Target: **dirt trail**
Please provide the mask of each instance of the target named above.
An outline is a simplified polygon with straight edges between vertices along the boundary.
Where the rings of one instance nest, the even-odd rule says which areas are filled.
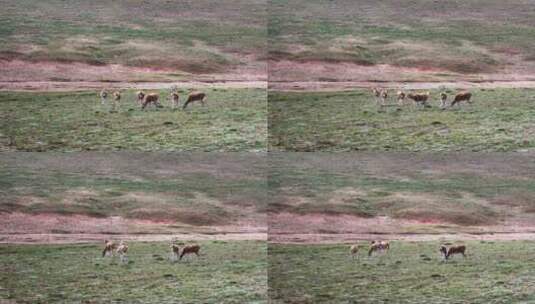
[[[184,81],[162,82],[97,82],[85,81],[65,82],[43,81],[4,82],[0,82],[0,91],[68,91],[91,90],[99,90],[103,88],[126,89],[167,89],[174,85],[188,88],[192,87],[201,88],[267,88],[267,81]]]
[[[425,241],[467,241],[471,240],[490,241],[525,240],[535,240],[535,231],[531,232],[513,233],[483,233],[479,234],[459,233],[418,234],[368,234],[364,233],[340,234],[270,234],[268,239],[270,243],[303,244],[325,244],[346,243],[359,241],[380,240],[393,240],[414,242]]]
[[[246,223],[223,226],[188,226],[173,222],[157,221],[124,218],[117,216],[97,218],[81,215],[29,214],[14,212],[12,213],[0,213],[0,244],[5,243],[73,243],[100,242],[106,239],[119,239],[141,241],[166,241],[174,239],[191,240],[267,240],[267,229],[264,225],[252,226]]]
[[[104,88],[127,89],[167,89],[174,85],[179,87],[212,88],[259,88],[263,89],[268,88],[275,91],[349,91],[358,88],[370,88],[374,87],[391,88],[411,90],[446,88],[462,89],[479,88],[491,89],[494,88],[535,88],[535,81],[483,81],[479,82],[459,81],[435,82],[390,82],[356,81],[323,82],[319,81],[293,82],[283,82],[251,81],[185,81],[163,82],[97,82],[87,81],[65,82],[44,81],[0,82],[0,91],[64,91],[97,90]]]
[[[254,240],[258,240],[263,241],[267,240],[267,233],[233,233],[211,234],[201,234],[193,233],[191,234],[0,234],[0,244],[60,244],[83,243],[89,243],[102,242],[107,239],[131,241],[143,241],[147,242],[160,241],[171,241],[175,240],[186,241],[220,240],[227,241]]]
[[[357,88],[370,88],[374,87],[391,88],[395,88],[409,90],[445,88],[467,89],[474,88],[483,88],[487,89],[498,88],[535,88],[535,81],[527,80],[523,81],[482,81],[478,82],[460,81],[434,82],[391,82],[355,81],[320,82],[309,81],[305,82],[277,82],[269,81],[268,89],[278,91],[346,91],[353,90]]]

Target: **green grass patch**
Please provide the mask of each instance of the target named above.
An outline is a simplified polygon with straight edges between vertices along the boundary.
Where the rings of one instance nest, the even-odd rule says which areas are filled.
[[[262,163],[252,163],[244,157],[240,157],[241,165],[237,165],[232,156],[219,155],[219,161],[228,160],[226,172],[227,176],[220,176],[221,165],[211,164],[210,157],[191,162],[202,168],[199,172],[183,171],[182,165],[188,166],[188,155],[172,156],[162,160],[158,155],[113,156],[113,164],[103,165],[105,157],[71,158],[63,157],[60,164],[53,164],[58,159],[53,155],[28,157],[27,164],[13,164],[17,162],[24,163],[24,157],[14,156],[16,161],[5,159],[0,162],[0,212],[20,212],[32,214],[49,213],[67,215],[81,214],[96,217],[120,216],[126,218],[173,221],[190,225],[214,225],[229,224],[244,217],[258,216],[266,210],[267,202],[267,186],[264,179]],[[78,168],[76,162],[95,164],[90,168]],[[102,173],[102,170],[114,170],[114,174]]]
[[[112,112],[110,99],[108,105],[102,106],[96,92],[38,93],[0,92],[0,103],[3,107],[0,111],[0,149],[24,151],[84,151],[88,150],[111,151],[123,150],[164,151],[265,151],[267,133],[266,118],[265,89],[213,89],[207,91],[207,106],[202,107],[197,102],[188,107],[186,111],[171,109],[167,100],[168,93],[160,90],[161,102],[166,107],[157,109],[153,107],[142,111],[136,101],[133,91],[124,91],[120,108]],[[181,94],[181,105],[186,97]]]
[[[106,1],[51,1],[39,4],[24,0],[5,4],[4,10],[0,14],[2,20],[0,24],[0,57],[21,59],[33,61],[82,62],[92,64],[117,64],[146,67],[147,66],[171,69],[194,73],[206,73],[223,72],[242,63],[234,53],[263,55],[266,36],[265,26],[266,14],[265,2],[260,1],[223,1],[216,3],[192,1],[182,1],[179,9],[176,3],[165,1],[153,1],[149,4],[133,0],[123,1],[111,4]],[[244,14],[234,14],[237,10]]]
[[[406,105],[402,107],[391,106],[380,112],[369,90],[359,89],[351,92],[307,93],[294,93],[270,92],[268,97],[269,111],[269,150],[276,151],[430,151],[436,152],[443,151],[513,151],[534,148],[535,116],[535,89],[509,89],[473,90],[473,104],[463,104],[461,108],[443,110],[439,109],[439,90],[431,90],[431,109],[418,109],[413,105]],[[395,103],[393,96],[388,103]]]
[[[368,244],[363,244],[360,250],[359,259],[352,259],[349,253],[349,245],[289,245],[269,244],[269,296],[272,303],[315,303],[320,302],[341,303],[463,303],[534,302],[535,259],[532,253],[535,248],[535,243],[530,241],[471,242],[466,242],[467,250],[467,259],[457,256],[445,263],[438,251],[440,242],[392,242],[390,253],[369,258],[367,254]]]
[[[101,258],[102,244],[66,245],[0,245],[0,301],[14,301],[18,303],[76,303],[80,302],[101,303],[178,303],[267,303],[267,268],[266,243],[251,241],[224,242],[220,241],[201,242],[201,258],[188,257],[186,261],[173,263],[169,260],[170,250],[168,243],[151,243],[129,242],[128,264],[120,264],[118,258]]]
[[[454,0],[442,1],[438,3],[426,0],[406,1],[383,1],[379,4],[372,0],[353,2],[313,1],[297,0],[292,2],[276,0],[270,2],[268,29],[269,52],[272,59],[303,60],[331,62],[340,61],[361,64],[387,64],[410,67],[435,68],[462,73],[471,73],[492,72],[507,64],[507,56],[501,56],[505,52],[513,52],[530,58],[534,44],[530,37],[534,34],[533,19],[535,14],[528,3],[505,4],[501,1],[488,1],[474,0],[459,2]]]
[[[529,167],[524,167],[530,156],[517,159],[518,156],[508,155],[502,159],[500,154],[481,155],[474,153],[459,155],[434,154],[364,153],[357,154],[347,153],[276,153],[270,157],[269,168],[268,190],[271,198],[269,208],[273,212],[287,212],[302,214],[351,215],[361,217],[387,216],[393,218],[438,222],[446,222],[465,226],[499,224],[506,218],[513,221],[517,218],[533,218],[535,187]],[[509,164],[505,168],[500,165]]]

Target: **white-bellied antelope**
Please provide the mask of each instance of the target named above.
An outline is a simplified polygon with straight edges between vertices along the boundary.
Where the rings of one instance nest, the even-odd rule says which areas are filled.
[[[358,258],[358,253],[359,249],[358,245],[353,245],[351,246],[350,247],[350,253],[353,259],[356,257]]]
[[[450,107],[452,107],[456,104],[459,104],[463,101],[467,101],[468,103],[472,103],[471,99],[472,95],[470,92],[466,91],[462,91],[455,95],[455,96],[451,103]]]
[[[447,94],[445,92],[441,92],[440,97],[440,101],[441,101],[440,106],[443,110],[446,106],[447,100]]]
[[[105,240],[105,246],[103,251],[102,252],[102,257],[104,257],[108,255],[112,255],[113,257],[113,253],[117,248],[117,244],[114,242],[109,240]]]
[[[121,93],[118,91],[114,91],[112,95],[113,95],[114,102],[113,105],[114,110],[116,109],[119,104],[119,103],[121,99]]]
[[[182,252],[180,255],[179,260],[181,260],[183,256],[190,254],[194,254],[199,257],[200,245],[196,244],[192,244],[194,245],[186,245],[182,248]]]
[[[123,263],[127,261],[127,256],[126,256],[128,249],[128,247],[122,240],[116,250],[116,252],[119,256],[121,263]]]
[[[465,253],[466,249],[466,246],[464,245],[452,246],[448,248],[444,245],[440,247],[440,252],[443,254],[445,259],[448,260],[449,257],[456,254],[462,254],[464,258],[465,257],[466,257]]]
[[[381,97],[381,105],[384,106],[386,105],[386,101],[388,97],[388,91],[385,89],[384,91],[383,89],[380,95]]]
[[[374,97],[375,102],[378,106],[379,104],[379,100],[381,96],[381,92],[379,88],[372,88],[372,93]]]
[[[103,106],[106,102],[108,96],[108,92],[104,89],[102,89],[99,94],[99,95],[101,99],[101,103]]]
[[[390,249],[390,245],[388,241],[372,241],[371,244],[370,248],[368,252],[368,256],[370,256],[374,253],[372,252],[376,252],[383,251],[381,252],[387,251]]]
[[[141,105],[143,102],[144,98],[146,94],[142,91],[138,91],[137,93],[136,91],[137,102]]]
[[[403,106],[406,95],[403,91],[398,91],[397,94],[397,101],[399,106]]]
[[[156,93],[149,93],[144,96],[144,100],[142,106],[142,110],[145,109],[146,106],[150,104],[154,104],[156,107],[160,107],[161,106],[158,100],[159,100],[159,95]]]
[[[428,99],[430,95],[429,92],[425,92],[427,93],[411,93],[407,94],[407,97],[413,100],[416,104],[417,105],[421,105],[425,107],[427,107],[429,106],[427,102]]]
[[[172,244],[170,245],[171,251],[171,260],[174,261],[178,260],[180,249],[179,245]]]
[[[203,106],[205,105],[205,101],[204,100],[206,96],[206,94],[202,92],[196,91],[194,91],[189,94],[187,99],[183,106],[183,109],[185,109],[189,103],[199,100]]]
[[[115,91],[114,90],[113,95],[115,101],[120,101],[121,97],[121,93],[119,91]]]
[[[177,108],[179,105],[179,94],[176,92],[172,92],[170,98],[171,96],[172,108]]]

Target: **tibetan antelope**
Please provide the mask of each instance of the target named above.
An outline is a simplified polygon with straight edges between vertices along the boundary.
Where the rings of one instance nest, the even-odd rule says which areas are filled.
[[[114,111],[115,109],[115,107],[116,109],[121,99],[121,95],[119,91],[114,91],[112,95],[113,95],[114,102],[113,105]]]
[[[447,94],[444,92],[443,91],[440,95],[440,99],[441,101],[440,106],[443,110],[446,106],[447,100]]]
[[[197,91],[194,91],[189,94],[187,99],[183,106],[183,109],[185,109],[189,103],[199,100],[203,106],[205,105],[205,101],[204,100],[206,96],[205,93]]]
[[[141,105],[143,102],[144,98],[146,94],[142,91],[138,91],[137,93],[136,91],[137,102]]]
[[[104,257],[108,255],[112,255],[113,257],[113,253],[117,248],[117,244],[112,241],[108,240],[105,240],[105,247],[103,251],[102,252],[102,257]]]
[[[127,261],[127,257],[126,254],[128,250],[128,247],[122,240],[116,250],[116,253],[119,255],[121,263],[123,263]]]
[[[172,92],[170,98],[171,96],[172,108],[177,108],[179,105],[179,94],[175,92]]]
[[[466,257],[465,253],[466,249],[466,246],[464,245],[452,246],[448,248],[444,245],[440,247],[440,251],[444,256],[444,257],[447,261],[449,257],[455,254],[462,254],[464,258],[465,257]]]
[[[185,245],[182,250],[182,252],[179,257],[179,260],[181,260],[183,256],[187,255],[188,254],[194,254],[198,257],[199,257],[200,245],[196,244],[192,245]]]
[[[142,106],[142,110],[149,104],[153,104],[157,107],[161,107],[161,106],[158,100],[159,99],[159,95],[156,93],[149,93],[144,96],[144,100]]]
[[[176,261],[178,259],[179,255],[180,247],[178,245],[172,244],[170,246],[172,252],[171,253],[171,259],[172,261]]]
[[[383,252],[386,251],[387,253],[390,247],[390,246],[388,241],[372,241],[371,244],[368,254],[368,256],[370,256],[374,253],[372,252],[377,252],[381,251]]]
[[[352,245],[350,248],[350,253],[353,259],[355,258],[355,255],[358,259],[358,253],[359,249],[358,245]]]
[[[403,91],[398,91],[397,94],[397,101],[399,106],[401,106],[405,103],[404,102],[406,95]]]
[[[374,97],[375,102],[378,106],[379,104],[379,100],[381,96],[381,92],[379,88],[372,88],[372,93]]]
[[[121,95],[119,91],[117,91],[113,92],[113,94],[114,100],[118,102],[119,100],[120,102],[121,96]]]
[[[386,105],[386,101],[388,97],[388,92],[387,90],[383,90],[380,95],[381,95],[381,105],[384,106]]]
[[[413,100],[416,104],[417,105],[421,105],[425,107],[427,107],[429,106],[427,102],[428,99],[430,94],[428,92],[424,93],[411,93],[407,94],[407,97]]]
[[[457,94],[456,94],[452,102],[451,103],[450,107],[453,107],[455,104],[459,104],[459,107],[462,101],[467,101],[468,103],[472,103],[471,98],[472,94],[470,92],[466,91],[463,91]]]
[[[104,89],[103,88],[100,92],[99,97],[100,95],[101,100],[101,104],[104,105],[106,102],[108,95],[107,91]]]

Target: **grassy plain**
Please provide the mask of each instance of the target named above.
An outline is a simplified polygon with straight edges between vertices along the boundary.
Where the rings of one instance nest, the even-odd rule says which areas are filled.
[[[169,259],[170,251],[168,243],[155,243],[129,242],[128,264],[121,264],[118,258],[101,257],[102,244],[54,245],[0,245],[0,301],[22,303],[196,303],[267,303],[267,259],[265,242],[247,241],[226,242],[222,241],[201,241],[201,258],[191,256],[181,262],[171,263]]]
[[[467,259],[457,256],[445,263],[439,253],[440,242],[392,242],[390,253],[369,258],[367,254],[368,244],[362,245],[359,259],[352,259],[349,253],[349,245],[293,245],[269,244],[269,296],[273,303],[315,303],[320,302],[355,303],[529,303],[534,301],[535,258],[533,254],[535,243],[531,241],[471,241],[465,243],[467,247]]]
[[[397,107],[393,96],[387,102],[392,105],[381,110],[377,107],[370,91],[366,89],[358,89],[353,91],[343,92],[270,92],[268,97],[269,109],[269,149],[273,151],[378,151],[464,151],[495,152],[516,151],[535,148],[535,119],[535,89],[472,89],[473,103],[445,110],[439,108],[439,93],[443,90],[430,90],[432,109],[418,109],[407,101],[403,107]],[[450,94],[449,101],[457,90],[444,90]]]
[[[533,41],[535,12],[530,1],[517,1],[506,3],[498,0],[486,1],[479,0],[461,1],[449,0],[440,2],[425,0],[397,1],[391,0],[378,2],[373,0],[355,1],[308,1],[304,0],[290,1],[275,0],[270,2],[268,24],[269,58],[275,62],[282,61],[293,62],[273,70],[273,74],[282,79],[289,79],[288,74],[293,75],[293,80],[299,81],[309,77],[304,68],[301,75],[292,70],[304,63],[327,66],[322,70],[310,70],[317,80],[338,80],[342,77],[353,77],[342,73],[345,66],[337,64],[345,63],[367,66],[383,64],[404,68],[419,68],[424,72],[454,79],[456,74],[500,73],[527,73],[532,75],[535,70]],[[328,66],[335,67],[338,73],[328,73]]]
[[[180,78],[192,73],[223,73],[244,65],[255,65],[254,61],[261,60],[265,53],[266,27],[266,10],[265,1],[219,1],[215,3],[208,1],[146,1],[128,0],[111,2],[103,0],[89,2],[78,0],[63,1],[57,0],[36,3],[32,1],[1,1],[3,9],[0,15],[0,58],[8,60],[16,59],[33,62],[87,63],[91,65],[105,65],[114,64],[137,67],[149,67],[155,69],[167,69],[170,77]],[[65,75],[64,79],[69,79],[69,75]],[[102,81],[107,78],[103,74]]]
[[[100,105],[100,99],[95,91],[30,93],[26,92],[0,92],[0,102],[2,109],[0,113],[0,149],[18,151],[84,151],[88,150],[111,151],[121,150],[154,151],[266,151],[267,126],[266,121],[267,114],[265,89],[209,89],[204,91],[207,95],[207,104],[204,108],[198,103],[190,104],[185,111],[170,108],[170,103],[166,99],[169,92],[159,91],[164,108],[149,107],[143,112],[135,99],[135,90],[123,91],[121,104],[117,111],[112,111],[111,100],[104,106]],[[188,94],[182,93],[180,97],[182,106]]]

